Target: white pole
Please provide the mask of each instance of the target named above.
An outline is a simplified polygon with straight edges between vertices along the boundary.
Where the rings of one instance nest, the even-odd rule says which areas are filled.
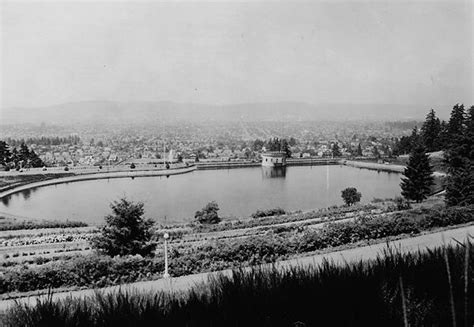
[[[165,268],[163,276],[163,278],[170,278],[170,276],[168,270],[168,262],[167,245],[167,239],[169,238],[169,234],[167,233],[165,233],[164,236],[164,248],[165,264]]]

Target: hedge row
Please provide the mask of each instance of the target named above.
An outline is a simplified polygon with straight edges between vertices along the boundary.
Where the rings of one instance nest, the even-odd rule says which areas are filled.
[[[405,234],[416,234],[423,230],[427,230],[436,227],[441,227],[461,224],[474,221],[474,206],[468,207],[454,207],[440,210],[432,209],[413,210],[406,212],[395,213],[388,216],[358,218],[353,221],[328,223],[323,229],[308,229],[302,233],[297,230],[286,233],[252,237],[243,240],[225,241],[220,241],[203,245],[195,249],[186,248],[172,252],[175,272],[179,275],[207,271],[209,266],[225,268],[233,267],[237,263],[243,266],[257,264],[273,262],[291,255],[304,253],[361,241]]]
[[[474,220],[474,206],[469,207],[455,207],[439,210],[434,209],[414,210],[401,213],[395,213],[385,217],[373,217],[359,218],[353,221],[337,223],[328,223],[324,228],[315,230],[308,229],[302,232],[295,231],[279,234],[270,233],[266,235],[230,241],[211,242],[195,247],[172,248],[170,252],[170,274],[176,276],[272,262],[294,255],[342,245],[360,241],[404,234],[415,234],[427,229],[470,222]],[[25,291],[66,286],[93,286],[97,287],[141,280],[157,278],[163,271],[163,258],[121,257],[110,258],[104,256],[89,255],[62,262],[56,262],[36,267],[20,267],[6,268],[0,276],[0,292]]]
[[[89,225],[83,222],[77,221],[44,221],[14,221],[8,220],[4,222],[0,221],[0,231],[15,230],[27,230],[34,229],[57,228],[67,228],[86,227]]]
[[[280,216],[263,217],[259,219],[247,220],[240,220],[226,221],[213,225],[191,225],[198,232],[216,232],[226,230],[257,227],[293,222],[311,219],[322,218],[333,219],[350,213],[364,211],[369,211],[380,208],[372,204],[364,204],[366,205],[343,206],[336,206],[303,213],[299,212],[284,214]],[[393,211],[397,209],[395,208],[389,208],[385,211]]]
[[[12,269],[5,270],[3,275],[0,278],[0,293],[15,291],[23,292],[40,289],[73,286],[101,287],[109,285],[132,282],[143,279],[150,279],[153,274],[159,274],[163,271],[164,265],[161,259],[143,258],[139,256],[121,257],[110,258],[106,256],[93,255],[79,256],[71,260],[54,262],[41,266],[17,266]]]
[[[252,218],[259,218],[273,216],[280,216],[286,214],[285,210],[281,208],[273,208],[275,209],[260,210],[260,209],[251,215]]]

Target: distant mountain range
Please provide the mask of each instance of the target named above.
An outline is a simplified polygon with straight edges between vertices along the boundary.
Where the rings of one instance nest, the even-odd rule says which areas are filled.
[[[0,124],[7,124],[31,123],[35,124],[46,123],[56,124],[123,123],[150,123],[162,121],[175,121],[184,120],[193,122],[214,121],[303,121],[313,120],[330,121],[353,120],[423,120],[430,108],[428,107],[409,105],[374,104],[335,104],[315,105],[299,102],[257,103],[226,105],[187,104],[170,102],[126,102],[89,101],[83,102],[68,103],[45,107],[28,108],[18,107],[0,109]],[[446,118],[451,108],[434,108],[442,118]]]

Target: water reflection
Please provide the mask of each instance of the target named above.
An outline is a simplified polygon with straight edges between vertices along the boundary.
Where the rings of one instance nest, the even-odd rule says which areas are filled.
[[[24,200],[28,200],[30,198],[33,191],[33,189],[27,189],[21,192],[21,193],[24,199]]]
[[[1,198],[1,201],[5,207],[8,207],[11,197],[10,196],[6,196],[6,197]]]
[[[37,191],[37,187],[23,190],[20,192],[12,194],[13,195],[6,196],[0,199],[0,202],[6,207],[8,207],[13,198],[14,197],[19,198],[17,197],[22,197],[25,201],[30,199],[31,195]]]
[[[286,176],[286,167],[263,167],[262,165],[262,176],[265,178],[285,178]]]

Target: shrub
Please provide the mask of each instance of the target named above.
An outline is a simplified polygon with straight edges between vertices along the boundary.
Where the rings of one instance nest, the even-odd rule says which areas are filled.
[[[196,211],[195,216],[195,218],[199,223],[204,224],[216,224],[220,222],[221,220],[217,213],[219,209],[218,204],[214,201],[212,201],[207,204],[202,210]]]
[[[277,216],[286,214],[285,210],[284,210],[280,208],[273,208],[275,209],[260,210],[260,209],[251,215],[252,218],[259,218],[271,216]]]
[[[346,204],[346,205],[351,206],[351,205],[360,201],[361,197],[362,196],[360,192],[358,192],[356,188],[352,187],[349,187],[341,191],[341,196]]]
[[[63,222],[59,221],[17,221],[11,222],[11,221],[4,223],[0,224],[0,231],[9,230],[35,229],[52,228],[69,228],[84,227],[88,226],[85,222],[69,221],[67,220]]]
[[[398,196],[394,199],[394,201],[396,205],[397,210],[406,210],[411,208],[411,206],[410,202],[406,199],[402,197]]]
[[[142,279],[148,274],[159,274],[164,270],[164,265],[161,258],[157,259],[145,258],[138,256],[117,257],[113,258],[107,256],[95,255],[83,256],[75,257],[70,260],[55,262],[35,268],[23,267],[9,269],[0,276],[0,288],[1,293],[17,291],[23,292],[32,290],[63,287],[66,286],[90,286],[100,287],[120,283],[132,282]]]
[[[69,167],[66,166],[64,169],[64,171],[69,171]]]
[[[153,221],[142,217],[144,213],[143,203],[134,203],[123,198],[118,201],[114,201],[111,206],[113,213],[105,217],[106,225],[100,229],[100,234],[91,240],[91,245],[100,252],[111,256],[122,255],[130,255],[139,254],[145,256],[152,255],[157,244],[151,241]]]
[[[379,198],[375,198],[370,202],[375,203],[382,203],[386,200]]]

